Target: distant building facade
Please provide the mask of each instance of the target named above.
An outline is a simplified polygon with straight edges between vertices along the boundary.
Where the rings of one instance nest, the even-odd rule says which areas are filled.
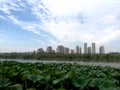
[[[79,47],[79,53],[82,54],[82,49],[83,48]]]
[[[66,54],[82,54],[82,48],[77,45],[74,50],[72,49],[67,48],[69,47],[64,47],[63,45],[59,45],[58,47],[57,45],[56,51],[52,49],[52,46],[49,46],[47,47],[45,52],[44,51],[42,48],[38,48],[35,52],[34,50],[34,54],[42,53],[53,53]],[[92,54],[92,55],[96,54],[96,47],[95,43],[91,43],[93,44],[91,46],[87,46],[87,43],[84,43],[83,50],[83,54]],[[105,52],[105,47],[104,46],[100,46],[99,51],[100,54],[104,54]],[[97,51],[97,53],[98,53],[98,52]]]
[[[74,50],[72,49],[71,48],[70,54],[74,54]]]
[[[88,47],[88,54],[91,54],[91,47]]]
[[[87,54],[88,50],[87,49],[87,43],[84,43],[84,54]]]
[[[52,50],[52,53],[55,53],[55,50]]]
[[[50,46],[48,46],[46,50],[46,53],[53,53],[52,47]]]
[[[96,48],[95,43],[92,43],[92,54],[95,54],[96,52]]]
[[[37,50],[37,54],[42,53],[44,53],[44,50],[42,48],[38,48]]]
[[[100,46],[99,51],[100,54],[105,54],[105,47],[104,46]]]
[[[65,47],[64,48],[64,54],[69,54],[69,48]]]
[[[61,45],[57,47],[56,52],[62,54],[64,53],[64,46]]]
[[[79,54],[80,53],[80,49],[79,46],[76,46],[75,49],[75,54]]]

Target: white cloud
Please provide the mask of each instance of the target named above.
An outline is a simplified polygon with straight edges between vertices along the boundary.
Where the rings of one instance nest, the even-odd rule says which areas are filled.
[[[60,17],[64,15],[65,16],[72,16],[70,17],[76,16],[82,12],[80,11],[87,11],[91,9],[94,9],[95,7],[100,5],[109,1],[110,0],[103,1],[105,0],[51,0],[53,1],[49,0],[42,0],[42,2],[45,6],[52,14],[54,16],[60,16]]]
[[[0,15],[0,19],[2,19],[6,20],[6,18],[4,16]]]
[[[120,34],[119,32],[120,30],[118,29],[116,30],[115,28],[109,29],[112,27],[114,27],[114,25],[112,26],[106,26],[106,24],[111,23],[115,23],[117,19],[116,18],[113,14],[113,13],[109,13],[108,11],[108,15],[105,15],[104,11],[106,11],[106,14],[107,14],[107,8],[110,7],[111,9],[112,4],[116,4],[117,2],[118,1],[110,0],[88,0],[56,0],[42,0],[40,3],[38,0],[32,1],[27,0],[29,4],[30,4],[34,14],[42,21],[42,29],[51,34],[60,42],[58,43],[73,43],[77,41],[84,42],[90,42],[105,43],[109,42],[117,38],[119,38]],[[85,16],[85,21],[81,16],[81,15]],[[80,22],[80,18],[83,19],[83,23]],[[97,10],[104,10],[103,12]],[[103,32],[107,30],[109,31],[105,32]],[[118,14],[119,13],[114,13],[114,14]],[[42,9],[42,13],[40,12]],[[98,20],[101,19],[102,17],[102,20]],[[114,7],[113,11],[115,9]],[[54,42],[52,41],[51,41],[52,43]],[[117,27],[116,25],[115,27]],[[119,4],[119,1],[118,2]]]
[[[13,21],[13,23],[14,23],[19,26],[23,29],[34,33],[38,35],[40,35],[46,37],[48,36],[41,33],[39,24],[32,23],[28,22],[24,22],[17,19],[15,16],[11,15],[12,16],[8,16],[9,19]]]
[[[38,43],[42,45],[43,47],[45,44],[46,43],[38,38],[31,38],[32,41],[33,39],[33,41]]]
[[[23,24],[18,20],[17,19],[17,18],[12,15],[7,17],[15,23],[15,24],[19,25]]]
[[[111,29],[104,30],[102,36],[101,34],[100,38],[96,38],[96,42],[99,44],[100,43],[107,43],[111,41],[113,41],[119,39],[120,35],[120,29],[118,30],[114,28],[109,28]],[[96,37],[97,37],[97,36],[96,35]]]
[[[112,24],[116,23],[116,19],[117,20],[115,16],[113,15],[106,15],[100,19],[106,24],[111,24],[112,22]]]
[[[49,41],[54,44],[57,42],[67,44],[65,43],[69,44],[73,43],[77,41],[82,42],[90,42],[105,43],[110,42],[119,38],[120,36],[120,30],[118,25],[117,27],[118,20],[116,16],[119,15],[119,11],[118,13],[115,6],[114,8],[113,5],[119,5],[120,1],[116,0],[117,1],[113,0],[40,0],[42,1],[36,0],[26,0],[31,7],[29,7],[32,11],[33,14],[36,15],[39,20],[40,20],[42,24],[38,23],[37,25],[36,23],[24,22],[19,20],[15,17],[12,15],[8,16],[8,18],[12,20],[15,24],[21,27],[22,29],[27,30],[36,34],[46,36],[46,35],[41,33],[41,29],[46,32],[50,33],[54,37],[58,40],[55,41],[51,40]],[[9,10],[7,5],[1,5],[5,8],[2,8],[4,12],[6,9],[6,12],[12,10],[16,10],[15,8],[17,7],[17,11],[19,9],[21,10],[20,6],[13,3],[13,6],[12,4],[10,5],[11,7]],[[115,11],[115,13],[112,12]],[[117,28],[112,28],[115,27]]]
[[[21,7],[25,7],[24,6],[21,0],[14,1],[12,0],[1,0],[0,3],[1,4],[0,7],[0,11],[1,11],[9,15],[11,14],[11,11],[22,11]],[[20,3],[22,4],[19,4]]]
[[[85,32],[85,29],[81,30],[83,29],[79,29],[82,27],[80,23],[76,22],[77,23],[73,22],[68,23],[64,22],[60,22],[58,23],[52,22],[48,22],[50,23],[45,23],[45,27],[44,29],[46,30],[56,37],[60,42],[67,43],[73,43],[77,41],[84,42],[95,42],[99,44],[102,43],[106,43],[110,41],[114,41],[112,40],[119,38],[120,34],[120,30],[118,29],[117,31],[115,28],[105,29],[97,31],[96,30],[91,32],[92,31],[88,31],[86,30]]]
[[[8,46],[10,47],[6,46],[8,47],[2,46],[4,47],[0,48],[0,52],[32,52],[32,51],[36,49],[34,48],[29,47],[21,46],[23,47],[19,46]]]

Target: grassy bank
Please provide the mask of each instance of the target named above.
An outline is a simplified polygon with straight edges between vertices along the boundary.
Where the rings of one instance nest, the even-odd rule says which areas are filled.
[[[5,54],[0,54],[0,58],[7,59],[24,59],[39,60],[59,60],[74,61],[84,61],[91,62],[89,61],[94,62],[120,62],[120,54],[118,53],[114,54],[110,53],[112,54],[93,54],[95,55],[87,54],[47,54],[43,53],[41,54],[27,53],[3,53]]]

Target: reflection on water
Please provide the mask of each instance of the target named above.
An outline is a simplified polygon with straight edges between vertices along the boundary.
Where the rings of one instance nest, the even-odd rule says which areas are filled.
[[[111,62],[107,63],[103,62],[85,62],[79,61],[81,62],[77,61],[62,61],[48,60],[30,60],[16,59],[0,59],[0,61],[16,61],[24,63],[28,62],[33,63],[39,62],[46,63],[76,63],[82,65],[97,65],[106,66],[110,66],[118,68],[120,68],[120,63]]]

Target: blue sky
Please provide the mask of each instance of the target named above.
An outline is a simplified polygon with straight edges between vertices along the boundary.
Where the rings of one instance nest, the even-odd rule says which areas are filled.
[[[51,46],[55,49],[57,45],[61,45],[61,44],[70,48],[74,48],[77,44],[78,45],[82,47],[84,42],[88,42],[88,46],[89,45],[93,42],[95,42],[97,46],[103,45],[106,47],[106,51],[109,52],[113,51],[114,52],[119,52],[120,50],[120,11],[119,13],[120,5],[120,0],[0,0],[0,52],[18,52],[31,51],[36,50],[36,49],[41,47],[45,49],[47,46]]]

